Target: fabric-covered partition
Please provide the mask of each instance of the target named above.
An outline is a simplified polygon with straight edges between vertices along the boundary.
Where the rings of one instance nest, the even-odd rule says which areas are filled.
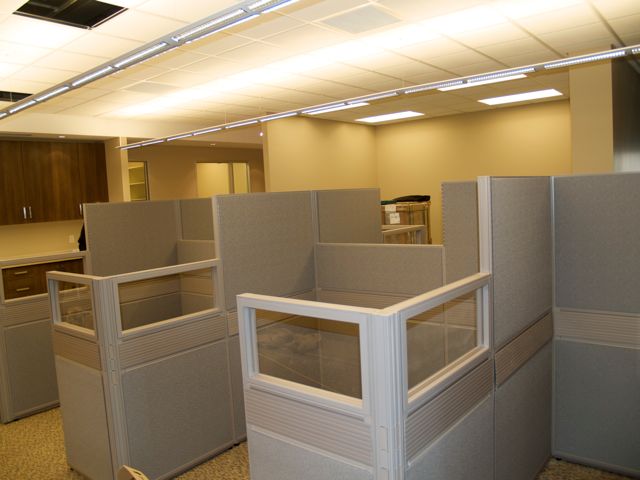
[[[314,192],[318,223],[318,238],[320,243],[382,243],[380,209],[380,195],[378,189],[355,189],[353,190],[324,190]]]
[[[551,350],[548,346],[552,333],[550,313],[552,304],[552,255],[550,178],[546,177],[523,178],[491,178],[491,227],[493,267],[493,345],[495,353],[496,386],[495,393],[495,479],[500,480],[527,479],[534,478],[550,456],[551,400]]]
[[[85,208],[85,224],[91,271],[93,275],[106,276],[177,264],[177,252],[176,243],[181,235],[178,204],[174,201],[154,201],[152,202],[139,202],[87,204]]]
[[[223,281],[225,292],[225,306],[227,310],[235,309],[236,295],[247,292],[287,296],[300,292],[311,291],[315,288],[314,269],[314,247],[311,196],[310,192],[265,193],[214,196],[215,228],[220,256],[223,260]]]
[[[554,456],[600,467],[640,478],[640,407],[640,296],[637,291],[640,274],[640,215],[637,207],[640,203],[640,173],[555,178],[554,182],[555,226],[555,335]]]

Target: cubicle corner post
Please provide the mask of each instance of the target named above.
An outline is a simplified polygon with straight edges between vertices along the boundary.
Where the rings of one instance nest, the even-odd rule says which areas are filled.
[[[407,361],[405,354],[406,330],[398,312],[387,315],[381,314],[372,314],[370,318],[369,343],[368,350],[376,354],[369,356],[369,381],[371,396],[373,439],[375,453],[374,458],[376,473],[375,478],[381,480],[404,480],[406,476],[405,416],[408,408],[406,367]]]
[[[478,216],[479,266],[481,272],[492,273],[493,269],[493,251],[492,234],[491,177],[486,176],[478,177]],[[478,343],[486,346],[493,353],[493,308],[492,293],[493,277],[488,286],[481,291],[482,301],[478,306],[484,308],[483,315],[484,320],[482,328],[478,328]]]
[[[246,295],[237,295],[237,301],[238,323],[240,338],[245,340],[240,342],[241,363],[243,382],[243,390],[247,390],[250,377],[256,373],[258,364],[255,355],[257,351],[257,340],[255,336],[255,310],[247,306],[248,302]]]

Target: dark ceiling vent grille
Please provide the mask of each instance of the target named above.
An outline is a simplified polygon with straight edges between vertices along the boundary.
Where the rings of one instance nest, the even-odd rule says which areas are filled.
[[[0,101],[11,102],[16,102],[30,96],[33,94],[25,93],[14,92],[4,91],[0,91]]]
[[[126,10],[126,8],[94,0],[29,0],[13,13],[15,14],[72,26],[87,29],[91,29],[103,23]]]

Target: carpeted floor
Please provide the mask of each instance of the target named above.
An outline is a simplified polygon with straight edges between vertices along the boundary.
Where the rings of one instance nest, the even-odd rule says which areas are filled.
[[[0,480],[86,480],[85,477],[69,469],[66,463],[60,415],[58,408],[4,425],[0,424]],[[180,480],[249,480],[247,445],[243,443],[177,477]],[[538,475],[537,480],[624,480],[629,478],[557,460],[551,459],[544,470]]]

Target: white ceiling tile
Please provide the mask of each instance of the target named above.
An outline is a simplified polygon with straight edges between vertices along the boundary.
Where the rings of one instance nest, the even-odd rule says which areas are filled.
[[[439,38],[423,43],[403,48],[401,53],[408,57],[428,62],[432,58],[445,56],[467,51],[467,49],[457,42],[444,38]]]
[[[117,82],[120,84],[128,83],[129,84],[142,80],[146,80],[167,72],[169,70],[153,66],[147,65],[146,63],[142,63],[130,67],[125,70],[119,71],[105,78],[105,81],[110,80],[117,81],[121,80],[124,82]]]
[[[464,33],[454,36],[455,39],[468,46],[474,48],[479,48],[484,46],[530,38],[523,30],[510,23],[505,23],[491,27]]]
[[[19,71],[25,67],[24,65],[12,63],[0,62],[0,77],[7,77]]]
[[[610,49],[611,45],[616,43],[616,40],[612,37],[605,37],[603,38],[583,41],[573,42],[568,40],[566,42],[559,42],[555,44],[556,48],[567,56],[570,56],[587,54],[599,51],[605,51]]]
[[[157,38],[168,34],[187,25],[187,23],[136,11],[129,10],[102,24],[95,29],[97,32],[128,39],[137,40],[143,42],[149,42]]]
[[[34,62],[35,66],[60,69],[78,73],[87,71],[109,60],[109,58],[93,56],[62,51],[58,50]]]
[[[8,78],[0,79],[0,90],[28,93],[37,93],[50,87],[54,84],[53,83],[18,79],[10,77]]]
[[[553,48],[565,54],[574,54],[577,52],[586,53],[590,48],[601,49],[608,49],[615,40],[602,23],[595,23],[539,35],[539,38]],[[584,48],[579,46],[584,42]]]
[[[431,71],[426,73],[415,75],[410,76],[404,79],[406,86],[418,85],[440,81],[452,78],[453,74],[439,70],[435,69]]]
[[[150,59],[144,62],[146,66],[152,66],[162,68],[167,70],[184,68],[193,63],[206,59],[211,57],[206,55],[192,51],[184,51],[179,48],[177,48]]]
[[[10,14],[22,6],[25,2],[25,0],[3,0],[0,4],[0,15]]]
[[[489,60],[473,64],[467,64],[450,68],[450,71],[460,76],[464,76],[475,75],[504,69],[506,65]]]
[[[324,0],[319,2],[315,2],[310,6],[305,6],[305,2],[296,3],[281,12],[294,18],[306,21],[313,21],[330,16],[367,3],[367,0]]]
[[[109,3],[119,6],[131,9],[136,7],[142,4],[146,0],[109,0],[108,4]]]
[[[441,70],[435,68],[418,61],[406,61],[400,64],[386,67],[377,67],[374,69],[378,72],[400,78],[405,79],[417,75],[435,72],[441,73]]]
[[[628,45],[636,45],[640,44],[640,32],[635,32],[637,33],[622,34],[620,35],[623,41]]]
[[[190,0],[186,2],[181,2],[173,0],[149,0],[136,7],[137,10],[190,23],[196,22],[203,18],[213,15],[237,4],[237,0],[218,0],[214,1],[208,0]]]
[[[454,5],[450,0],[377,0],[378,3],[401,15],[408,20],[422,20],[451,13],[453,9],[460,10],[468,8],[472,8],[483,3],[481,0],[456,0]]]
[[[121,104],[121,106],[126,105],[133,103],[139,103],[148,101],[153,99],[154,95],[147,93],[136,92],[130,91],[120,90],[100,97],[100,101],[104,102]]]
[[[187,71],[200,74],[209,77],[209,79],[230,75],[247,70],[247,66],[243,64],[218,57],[213,57],[191,64],[183,69]]]
[[[373,5],[365,5],[355,9],[325,18],[322,23],[331,27],[353,34],[360,34],[392,25],[400,21],[400,19],[394,16],[386,10]]]
[[[74,89],[57,98],[70,98],[86,100],[90,100],[99,98],[111,92],[110,91],[98,88],[95,88],[92,83],[92,86],[86,86],[78,89]]]
[[[324,67],[313,69],[313,71],[307,72],[304,75],[312,78],[316,78],[324,80],[331,80],[342,81],[346,78],[352,77],[361,73],[362,73],[362,69],[357,67],[341,64],[334,64],[332,65],[328,65]]]
[[[341,33],[318,27],[309,25],[265,38],[264,40],[279,47],[288,49],[291,55],[299,53],[305,53],[350,39],[346,33]]]
[[[609,23],[616,33],[621,36],[632,35],[640,33],[640,12],[639,14],[631,15],[625,17],[617,18],[610,20]],[[637,3],[640,5],[640,2]]]
[[[472,50],[467,50],[443,56],[433,57],[426,60],[429,64],[442,69],[448,70],[452,70],[459,67],[464,66],[486,62],[488,60],[486,56]]]
[[[241,36],[221,32],[219,33],[180,47],[181,50],[193,50],[208,55],[217,55],[227,50],[251,43],[251,40]]]
[[[233,60],[237,62],[242,63],[248,66],[256,67],[271,63],[283,59],[287,57],[287,51],[281,48],[257,42],[254,42],[247,45],[243,46],[221,53],[218,57]]]
[[[508,57],[500,57],[501,62],[509,67],[518,67],[541,63],[559,59],[557,55],[548,51],[538,51],[540,52],[523,53]]]
[[[353,58],[347,61],[345,59],[344,63],[366,69],[377,70],[380,68],[390,67],[402,64],[414,62],[396,54],[382,51],[380,54],[370,56],[364,59]]]
[[[171,71],[151,78],[151,82],[157,82],[157,83],[170,85],[175,87],[188,88],[206,83],[211,80],[211,79],[206,76],[184,71],[177,71]]]
[[[534,34],[539,35],[556,31],[573,28],[578,26],[597,23],[599,20],[595,13],[585,4],[555,10],[539,15],[518,19],[517,23],[521,25]]]
[[[123,104],[108,102],[104,102],[100,99],[84,103],[64,110],[64,114],[77,115],[83,115],[96,116],[111,112],[122,108]]]
[[[14,73],[14,78],[28,80],[34,78],[38,78],[39,80],[54,83],[61,83],[76,75],[76,72],[65,70],[46,68],[35,66],[27,66],[15,74]]]
[[[591,0],[591,2],[607,19],[611,19],[640,14],[640,3],[636,0]]]
[[[534,38],[528,37],[507,42],[488,45],[476,48],[478,51],[487,55],[497,60],[500,60],[504,57],[512,57],[516,54],[531,53],[538,53],[550,55],[554,55],[554,53]]]
[[[0,62],[14,63],[19,64],[28,64],[37,60],[45,56],[52,51],[49,49],[36,47],[10,42],[0,41]]]
[[[87,30],[77,28],[16,15],[10,15],[0,23],[0,40],[8,41],[36,47],[47,48],[59,48],[87,34]]]
[[[91,31],[90,33],[79,39],[73,41],[66,45],[65,49],[71,52],[104,57],[113,58],[124,54],[141,46],[142,42],[117,37],[109,35],[101,34],[95,31]]]
[[[241,24],[236,31],[238,35],[254,39],[260,39],[302,26],[304,23],[291,17],[275,13],[274,15],[263,15],[249,22]]]
[[[137,92],[145,93],[153,95],[162,95],[174,92],[178,89],[173,86],[165,84],[147,81],[143,82],[140,82],[129,86],[122,90]]]

